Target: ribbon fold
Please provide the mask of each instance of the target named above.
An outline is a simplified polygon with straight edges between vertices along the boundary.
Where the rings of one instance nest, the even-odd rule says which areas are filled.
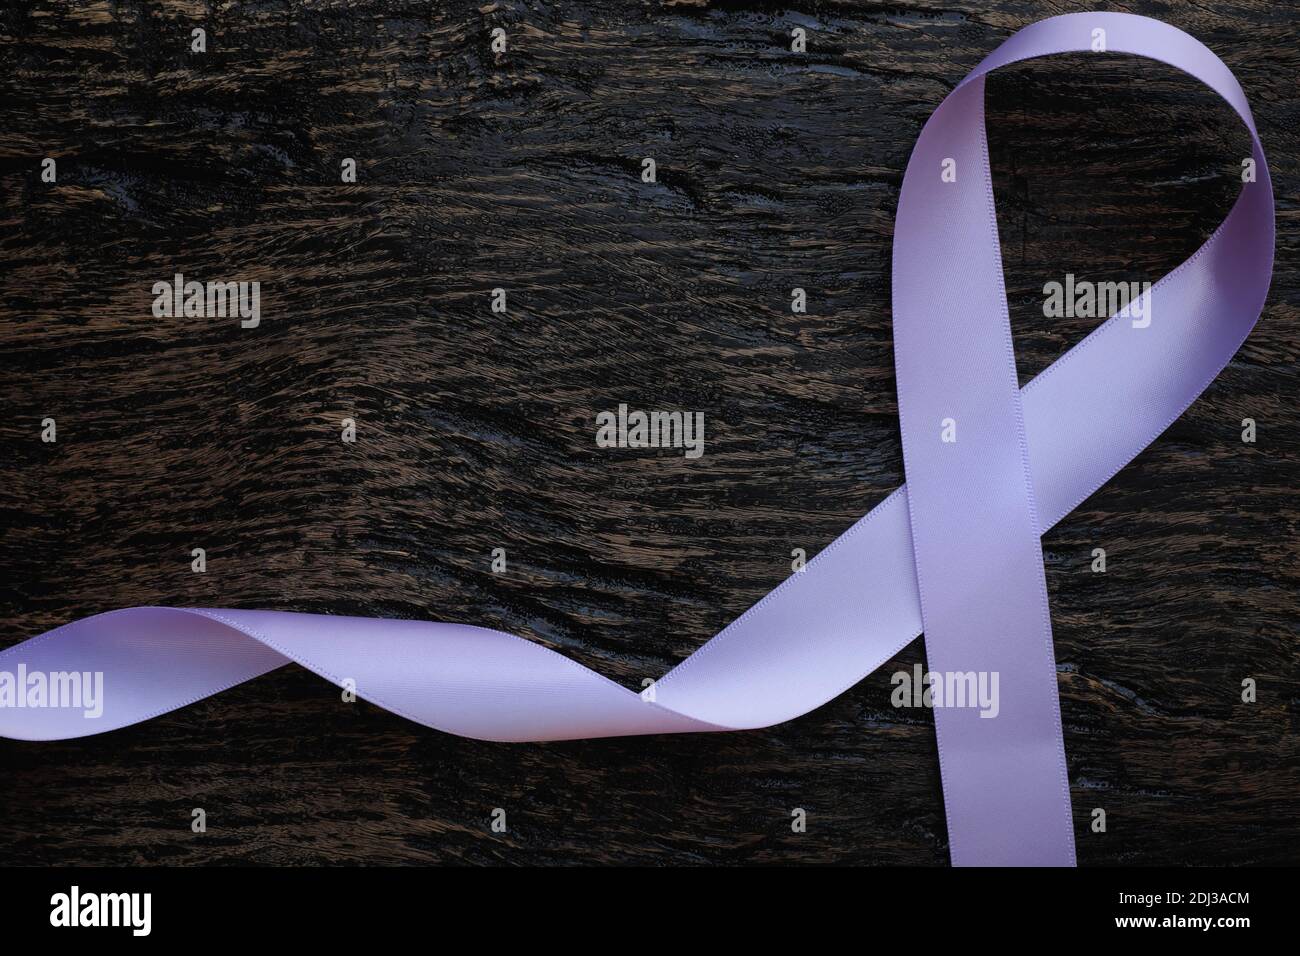
[[[1033,23],[1006,40],[943,100],[921,132],[905,175],[896,218],[893,275],[895,350],[907,485],[899,487],[811,561],[657,682],[652,701],[553,651],[510,634],[461,624],[372,619],[266,611],[144,607],[113,611],[69,623],[0,652],[0,673],[104,673],[102,716],[90,717],[77,708],[0,706],[0,736],[28,740],[66,739],[117,729],[174,710],[294,661],[339,685],[353,680],[358,696],[427,727],[487,741],[522,741],[750,729],[790,720],[824,704],[872,672],[924,631],[932,672],[998,672],[1001,694],[998,716],[984,720],[975,709],[935,708],[953,864],[1074,864],[1074,844],[1040,537],[1148,445],[1204,390],[1242,344],[1263,307],[1271,278],[1274,238],[1273,194],[1263,151],[1243,92],[1227,67],[1200,42],[1160,21],[1120,13],[1077,13]],[[1202,81],[1232,106],[1250,132],[1257,181],[1246,184],[1227,218],[1195,254],[1151,288],[1145,328],[1117,313],[1028,384],[1017,387],[984,130],[984,75],[1002,66],[1032,57],[1093,50],[1099,29],[1107,51],[1162,60]],[[955,160],[955,181],[940,176],[946,160]]]

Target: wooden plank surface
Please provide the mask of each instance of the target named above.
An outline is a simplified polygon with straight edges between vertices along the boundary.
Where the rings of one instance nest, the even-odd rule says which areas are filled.
[[[632,687],[667,670],[787,576],[793,547],[815,554],[902,481],[888,300],[892,224],[903,168],[922,122],[958,80],[1017,26],[1088,3],[768,3],[42,2],[0,13],[0,442],[0,619],[5,646],[77,617],[135,604],[253,607],[474,622],[531,637]],[[7,863],[946,863],[946,840],[931,715],[891,707],[889,674],[924,659],[920,640],[850,691],[798,721],[753,733],[497,746],[430,732],[364,703],[342,704],[336,688],[293,666],[125,732],[53,745],[0,741],[0,848]],[[1161,17],[1201,38],[1235,70],[1252,102],[1278,192],[1278,259],[1272,294],[1256,332],[1208,392],[1149,449],[1044,538],[1081,864],[1280,863],[1300,859],[1300,720],[1296,224],[1300,147],[1296,10],[1262,0],[1206,4],[1135,2],[1122,8]],[[1192,253],[1230,208],[1247,142],[1225,106],[1174,70],[1125,58],[1065,57],[1014,68],[989,80],[989,136],[1021,380],[1032,378],[1095,323],[1042,317],[1042,283],[1064,277],[1154,281]],[[618,404],[704,411],[708,442],[702,459],[595,447],[593,415]],[[262,322],[152,317],[150,286],[179,270],[191,278],[260,280]],[[808,290],[808,315],[790,314],[791,288]],[[508,314],[490,312],[491,288],[508,289]],[[192,547],[208,549],[208,573],[190,572]],[[808,31],[807,54],[788,51],[794,26]],[[40,442],[42,418],[58,420],[58,443]],[[492,808],[507,809],[508,833],[489,831]],[[339,441],[341,418],[356,418],[358,442]],[[207,53],[189,51],[191,28],[207,30]],[[1089,832],[1092,808],[1107,810],[1107,833]],[[490,573],[495,547],[507,549],[509,573]],[[1107,549],[1108,573],[1090,572],[1094,547]],[[343,158],[356,158],[358,182],[340,183]],[[42,158],[57,159],[57,183],[40,181]],[[640,181],[642,158],[656,159],[658,183]],[[507,53],[492,53],[489,31],[507,30]],[[206,809],[208,833],[190,832],[194,807]],[[1242,679],[1258,681],[1258,702],[1241,702]],[[808,811],[807,833],[791,832],[794,807]],[[1240,441],[1245,417],[1257,420],[1257,443]]]

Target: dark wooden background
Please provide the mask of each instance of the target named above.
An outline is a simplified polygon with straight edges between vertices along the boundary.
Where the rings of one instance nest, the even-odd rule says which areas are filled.
[[[1248,344],[1187,415],[1044,539],[1081,864],[1284,863],[1300,860],[1300,679],[1297,190],[1300,183],[1297,10],[1265,0],[1110,4],[999,2],[781,3],[78,2],[9,3],[0,17],[0,619],[6,646],[77,617],[136,604],[254,607],[475,622],[531,637],[633,687],[668,669],[788,575],[791,548],[817,552],[903,480],[891,353],[889,275],[892,224],[902,171],[922,122],[955,82],[1020,24],[1099,5],[1162,17],[1207,42],[1239,75],[1254,108],[1278,189],[1278,265],[1268,306]],[[845,695],[797,721],[759,732],[527,745],[490,745],[428,731],[364,703],[343,705],[335,687],[294,666],[133,729],[62,744],[0,743],[0,858],[9,863],[946,863],[946,840],[931,715],[891,708],[888,674],[923,658],[920,640]],[[1154,280],[1194,251],[1236,195],[1246,137],[1214,95],[1166,67],[1122,58],[1068,57],[1013,68],[989,81],[989,122],[1007,280],[1022,380],[1040,371],[1095,323],[1042,317],[1042,283],[1064,277]],[[705,457],[596,449],[593,415],[620,403],[706,412]],[[180,270],[191,278],[261,280],[262,323],[152,317],[150,285]],[[488,311],[493,286],[509,289],[509,315]],[[808,315],[789,314],[792,287],[808,289]],[[492,548],[508,548],[510,573],[490,574]],[[789,53],[791,27],[808,29],[808,53]],[[208,574],[191,573],[189,550],[208,548]],[[491,808],[507,808],[509,833],[490,833]],[[188,52],[192,27],[208,30],[208,53]],[[509,52],[491,54],[491,27],[508,30]],[[339,183],[342,158],[357,158],[359,182]],[[38,440],[43,417],[58,419],[58,444]],[[1108,550],[1109,573],[1089,572],[1092,548]],[[39,181],[44,156],[58,159],[58,184]],[[639,181],[643,156],[657,159],[658,184]],[[1106,808],[1108,833],[1089,832],[1091,808]],[[355,446],[338,441],[345,416],[359,421]],[[791,833],[791,808],[808,810],[808,832]],[[190,832],[193,807],[207,810],[208,834]],[[1258,421],[1258,443],[1241,443],[1242,418]],[[1240,702],[1245,677],[1259,682],[1258,703]]]

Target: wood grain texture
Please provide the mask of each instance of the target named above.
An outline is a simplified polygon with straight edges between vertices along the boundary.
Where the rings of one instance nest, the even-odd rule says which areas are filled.
[[[47,0],[0,13],[0,403],[0,619],[6,646],[79,616],[139,604],[272,608],[479,623],[536,639],[633,688],[667,670],[787,576],[792,547],[815,554],[903,480],[888,310],[892,224],[903,169],[921,124],[949,89],[1017,26],[1091,4],[1023,2],[766,3],[80,2]],[[294,666],[130,730],[56,745],[0,741],[0,853],[7,863],[947,863],[946,839],[931,716],[890,707],[888,674],[924,658],[920,640],[843,696],[793,723],[750,733],[497,746],[430,732],[364,703],[343,705],[335,688]],[[1139,1],[1112,7],[1161,17],[1206,41],[1242,79],[1270,159],[1278,201],[1278,263],[1260,326],[1218,381],[1163,436],[1044,538],[1080,863],[1292,863],[1300,859],[1300,622],[1297,200],[1300,164],[1296,11],[1264,0],[1188,4]],[[989,130],[1008,289],[1022,381],[1039,372],[1095,323],[1042,318],[1041,285],[1052,278],[1157,279],[1191,253],[1230,208],[1247,142],[1225,106],[1174,70],[1126,58],[1067,57],[1016,67],[989,80]],[[620,403],[706,413],[705,457],[596,449],[593,415]],[[263,322],[152,318],[150,286],[178,270],[192,278],[261,280]],[[808,29],[809,53],[788,53],[791,27]],[[792,287],[808,289],[809,314],[789,314]],[[508,316],[488,311],[494,286],[509,290]],[[489,573],[492,548],[509,550],[509,574]],[[209,573],[190,573],[190,548],[208,549]],[[489,832],[491,808],[507,808],[509,833]],[[208,53],[189,53],[191,27],[207,29]],[[343,157],[358,159],[358,183],[338,182]],[[1092,807],[1107,809],[1108,833],[1088,832]],[[339,420],[358,420],[357,444],[339,442]],[[58,159],[58,184],[39,181],[44,156]],[[207,835],[190,833],[191,808],[208,811]],[[58,419],[58,443],[39,441],[43,417]],[[1090,573],[1092,548],[1108,550],[1108,573]],[[493,26],[509,31],[504,56],[488,48]],[[1244,677],[1259,681],[1258,704],[1240,702]],[[791,808],[808,810],[808,832],[791,833]],[[644,156],[657,159],[658,183],[639,180]],[[1239,440],[1243,417],[1258,421],[1257,444]]]

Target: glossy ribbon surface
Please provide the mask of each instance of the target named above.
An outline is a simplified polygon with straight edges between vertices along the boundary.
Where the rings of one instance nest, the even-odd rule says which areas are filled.
[[[101,716],[66,707],[0,707],[0,735],[33,741],[79,737],[146,721],[293,661],[340,685],[352,680],[360,697],[426,726],[477,739],[517,741],[749,729],[791,720],[832,699],[894,656],[924,630],[931,670],[1001,674],[999,716],[985,720],[975,709],[935,708],[953,862],[980,864],[1072,864],[1075,855],[1039,537],[1139,453],[1199,395],[1235,353],[1262,310],[1271,277],[1274,239],[1273,196],[1264,157],[1243,92],[1225,65],[1201,43],[1164,23],[1128,14],[1082,12],[1035,23],[1009,38],[942,102],[922,131],[904,179],[895,228],[893,325],[907,486],[900,487],[810,562],[656,683],[652,701],[551,650],[506,633],[465,625],[242,610],[131,608],[77,620],[0,652],[0,673],[104,673]],[[1101,29],[1107,51],[1162,60],[1202,81],[1227,101],[1251,133],[1257,180],[1246,184],[1226,220],[1195,254],[1150,289],[1145,328],[1117,314],[1020,390],[1012,353],[984,129],[984,75],[1002,65],[1047,54],[1093,51]],[[943,420],[954,421],[956,442],[940,440]],[[955,160],[956,180],[940,177],[945,160]]]

